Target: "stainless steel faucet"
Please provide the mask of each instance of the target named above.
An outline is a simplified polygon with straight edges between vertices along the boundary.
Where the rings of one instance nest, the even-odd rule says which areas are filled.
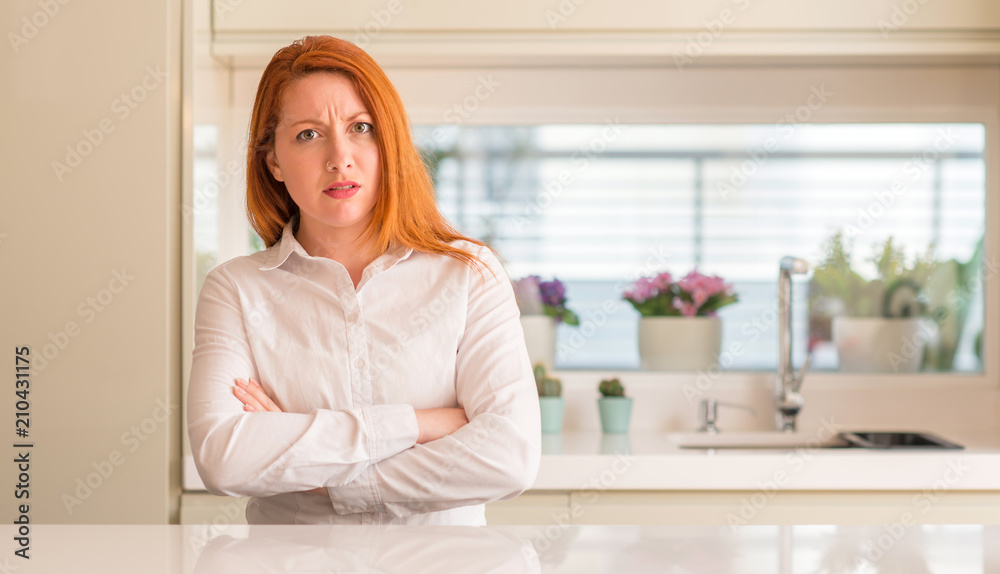
[[[756,416],[756,411],[748,405],[723,401],[719,401],[713,398],[706,398],[701,401],[700,406],[700,417],[702,421],[702,425],[697,432],[705,432],[709,434],[717,434],[719,430],[716,425],[718,418],[718,406],[723,406],[743,409],[749,411],[752,415]]]
[[[787,256],[781,259],[778,285],[779,321],[779,359],[777,376],[775,382],[776,429],[780,431],[792,432],[796,430],[796,418],[805,401],[799,393],[803,380],[811,361],[811,354],[807,355],[805,362],[798,373],[792,371],[791,327],[791,274],[806,274],[809,269],[808,261]]]

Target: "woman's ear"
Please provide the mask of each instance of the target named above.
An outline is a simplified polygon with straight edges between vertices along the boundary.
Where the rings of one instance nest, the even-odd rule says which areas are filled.
[[[267,152],[265,156],[265,162],[274,179],[280,182],[284,182],[283,181],[280,168],[277,163],[275,157],[273,148]]]

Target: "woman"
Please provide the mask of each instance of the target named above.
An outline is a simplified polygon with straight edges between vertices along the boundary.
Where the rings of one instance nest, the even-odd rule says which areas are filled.
[[[268,249],[223,263],[207,275],[198,300],[187,415],[194,460],[207,489],[214,494],[251,497],[246,507],[248,523],[484,524],[484,502],[514,497],[533,483],[541,454],[538,403],[512,286],[496,255],[485,244],[457,233],[438,212],[430,179],[412,142],[409,123],[398,94],[378,65],[358,46],[331,37],[311,35],[278,51],[263,73],[252,112],[247,166],[247,209],[251,223]]]

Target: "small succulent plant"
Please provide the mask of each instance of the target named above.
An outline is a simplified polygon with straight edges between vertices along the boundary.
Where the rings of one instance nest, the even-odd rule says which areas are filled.
[[[535,381],[539,397],[561,397],[562,389],[561,381],[557,378],[547,376],[545,365],[541,362],[537,362],[533,368]]]
[[[599,385],[599,390],[602,396],[607,397],[625,397],[624,387],[618,378],[613,378],[611,379],[606,379],[601,381]]]

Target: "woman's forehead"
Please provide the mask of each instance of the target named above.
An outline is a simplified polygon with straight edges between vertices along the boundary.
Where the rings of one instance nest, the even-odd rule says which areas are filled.
[[[293,80],[287,85],[283,95],[280,115],[282,123],[294,123],[304,120],[318,120],[331,115],[345,121],[355,119],[359,116],[371,115],[351,80],[343,74],[326,72],[316,72]]]

